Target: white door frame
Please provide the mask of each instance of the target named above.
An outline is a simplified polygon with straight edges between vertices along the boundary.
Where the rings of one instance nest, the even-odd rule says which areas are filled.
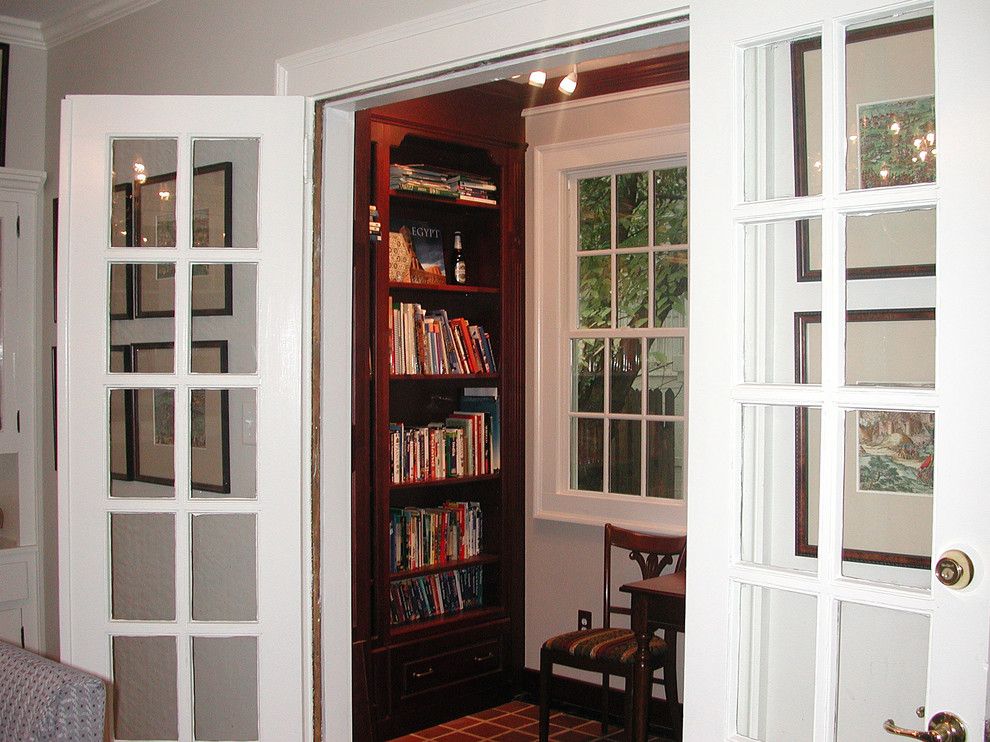
[[[351,346],[351,287],[353,195],[353,110],[418,96],[490,81],[496,69],[500,77],[529,71],[537,60],[550,66],[574,53],[587,58],[617,52],[632,43],[655,47],[660,25],[687,15],[688,3],[675,0],[619,0],[609,3],[587,0],[483,0],[277,60],[275,92],[334,100],[325,108],[321,205],[322,286],[334,286],[332,298],[324,291],[321,344],[321,543],[323,739],[350,739],[352,728],[351,704],[338,699],[351,699],[351,522],[340,515],[351,511],[351,467],[349,446],[334,445],[334,441],[349,440],[351,429],[351,355],[340,350]],[[682,20],[662,29],[668,44],[686,40],[686,24]],[[410,70],[410,60],[416,60],[416,69]]]

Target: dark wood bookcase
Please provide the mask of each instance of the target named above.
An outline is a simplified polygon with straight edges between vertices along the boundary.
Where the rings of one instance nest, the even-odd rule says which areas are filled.
[[[507,698],[518,684],[523,666],[524,582],[524,413],[523,158],[525,146],[519,98],[480,88],[470,88],[359,112],[356,116],[354,291],[354,430],[352,512],[353,635],[355,739],[389,739]],[[420,425],[443,420],[457,408],[464,388],[496,388],[500,407],[501,469],[488,474],[395,484],[392,480],[390,424]],[[393,302],[410,302],[482,325],[489,332],[497,367],[493,373],[394,375],[390,367],[390,315]],[[481,551],[465,560],[397,572],[391,570],[390,508],[442,506],[447,501],[477,501],[482,513]],[[390,609],[390,587],[397,581],[437,575],[467,567],[481,572],[483,585],[482,605],[426,619],[393,624]],[[389,282],[389,224],[398,219],[423,221],[441,229],[447,279],[446,285]],[[419,163],[487,176],[497,185],[496,206],[390,190],[390,165]],[[453,232],[461,231],[468,274],[467,285],[453,284]],[[382,240],[369,240],[369,203],[378,209]]]

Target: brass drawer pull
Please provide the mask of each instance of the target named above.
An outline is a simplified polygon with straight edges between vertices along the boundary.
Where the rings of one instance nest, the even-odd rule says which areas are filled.
[[[413,671],[411,676],[415,679],[422,679],[430,676],[434,674],[434,669],[431,667],[426,670],[419,672]]]
[[[489,652],[487,655],[481,656],[476,656],[473,658],[476,663],[479,663],[494,659],[495,656],[493,652]]]

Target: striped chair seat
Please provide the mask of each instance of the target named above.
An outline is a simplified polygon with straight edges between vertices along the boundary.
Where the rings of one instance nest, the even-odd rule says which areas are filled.
[[[636,641],[632,630],[619,628],[599,628],[593,629],[574,631],[558,635],[547,640],[544,645],[545,649],[561,652],[577,657],[583,657],[616,664],[627,664],[632,662],[636,651]],[[655,661],[659,661],[665,651],[666,645],[664,641],[655,635],[650,641],[650,651]]]

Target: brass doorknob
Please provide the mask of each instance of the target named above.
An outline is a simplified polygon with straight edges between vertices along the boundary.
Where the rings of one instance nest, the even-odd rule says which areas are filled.
[[[947,587],[959,590],[965,588],[971,583],[973,576],[973,563],[969,556],[961,551],[953,549],[946,552],[936,561],[935,572],[938,581]]]
[[[921,731],[899,728],[892,719],[887,719],[883,725],[884,730],[891,734],[908,737],[928,742],[965,742],[966,738],[965,726],[959,717],[949,712],[938,712],[929,720],[928,731]]]

